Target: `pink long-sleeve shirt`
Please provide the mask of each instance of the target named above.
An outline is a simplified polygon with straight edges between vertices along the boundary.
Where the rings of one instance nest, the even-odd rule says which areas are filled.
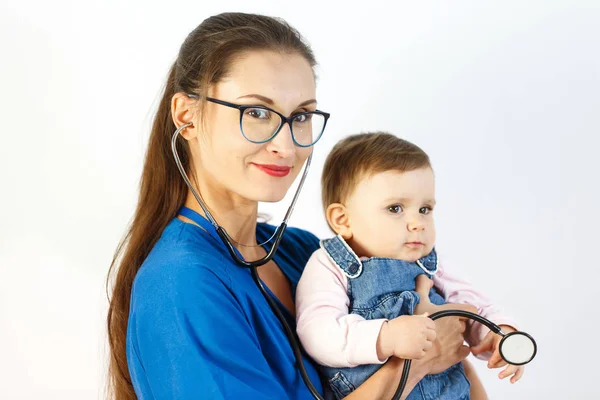
[[[320,248],[313,253],[305,268],[296,290],[296,305],[297,333],[306,351],[320,364],[331,367],[352,367],[364,364],[381,364],[388,360],[380,360],[377,356],[376,345],[381,326],[387,319],[366,320],[357,314],[349,314],[348,279],[341,269],[330,260],[324,249]],[[511,317],[506,315],[483,294],[474,288],[471,283],[445,270],[442,265],[438,265],[438,272],[433,278],[434,285],[444,297],[447,303],[468,304],[476,307],[479,314],[499,325],[517,326]],[[472,346],[477,345],[490,330],[481,324],[474,323],[467,332],[465,340]],[[489,359],[491,354],[483,354],[478,358]]]

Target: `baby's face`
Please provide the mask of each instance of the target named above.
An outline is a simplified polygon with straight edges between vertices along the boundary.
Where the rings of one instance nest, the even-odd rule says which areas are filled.
[[[435,192],[433,172],[429,167],[408,172],[388,171],[365,177],[357,186],[346,202],[346,207],[352,236],[347,242],[359,256],[393,258],[413,262],[430,253],[435,243],[435,230],[432,211],[435,205]]]

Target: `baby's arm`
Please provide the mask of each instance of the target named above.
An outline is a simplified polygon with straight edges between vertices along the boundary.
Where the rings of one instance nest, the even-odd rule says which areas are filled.
[[[297,333],[306,351],[320,364],[331,367],[352,367],[363,364],[381,364],[388,360],[378,358],[376,344],[378,336],[385,319],[367,320],[357,315],[348,313],[349,301],[347,294],[347,278],[337,266],[332,263],[325,253],[323,249],[318,249],[310,258],[305,268],[296,290],[296,307]]]
[[[525,366],[508,365],[506,361],[500,356],[499,349],[500,342],[502,337],[490,331],[480,343],[476,346],[471,348],[471,352],[476,356],[483,353],[492,353],[492,355],[488,361],[488,368],[500,368],[507,366],[504,370],[499,373],[499,378],[504,379],[511,376],[510,383],[516,383],[523,375]],[[514,332],[516,330],[512,326],[500,325],[503,332],[506,333]]]
[[[355,314],[349,314],[349,299],[347,295],[348,279],[343,273],[327,256],[323,250],[319,249],[311,257],[305,268],[296,290],[296,305],[297,333],[306,351],[320,364],[332,367],[352,367],[364,364],[382,364],[392,355],[404,358],[419,358],[430,348],[435,337],[434,323],[430,319],[419,316],[402,316],[389,321],[385,319],[367,320]]]
[[[517,324],[513,318],[505,314],[501,308],[493,304],[489,298],[473,287],[471,283],[440,267],[433,280],[435,286],[444,296],[447,303],[460,304],[469,304],[475,306],[479,314],[500,326],[505,333],[516,330]],[[465,337],[470,346],[474,356],[483,360],[488,360],[488,368],[500,368],[507,365],[505,361],[501,359],[498,348],[501,337],[492,332],[481,323],[471,323]],[[511,376],[511,383],[515,383],[523,376],[524,366],[516,366],[510,365],[498,375],[502,379]]]
[[[498,325],[510,326],[516,329],[516,322],[512,317],[504,313],[502,309],[496,305],[494,305],[488,297],[480,291],[474,288],[470,282],[449,271],[441,266],[439,266],[438,272],[433,279],[434,286],[442,293],[447,303],[458,304],[468,304],[477,308],[477,313]],[[489,329],[480,323],[470,323],[470,328],[465,336],[467,342],[472,346],[478,345],[489,332]],[[491,354],[482,354],[477,357],[488,360]]]

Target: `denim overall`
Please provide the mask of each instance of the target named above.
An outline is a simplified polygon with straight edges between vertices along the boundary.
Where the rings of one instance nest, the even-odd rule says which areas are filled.
[[[415,262],[408,262],[396,259],[382,258],[371,258],[361,261],[339,235],[331,239],[321,240],[321,246],[330,258],[345,274],[348,278],[349,313],[359,315],[368,320],[385,318],[389,320],[404,315],[413,315],[415,307],[419,302],[419,296],[415,291],[415,280],[418,275],[425,274],[430,278],[437,270],[437,256],[435,251]],[[462,364],[458,363],[441,373],[424,377],[408,396],[406,400],[469,400],[470,384],[465,375]],[[340,368],[322,367],[337,398],[344,398],[380,368],[381,364],[368,364],[350,368]],[[431,302],[438,305],[444,304],[444,298],[432,287],[429,295]]]

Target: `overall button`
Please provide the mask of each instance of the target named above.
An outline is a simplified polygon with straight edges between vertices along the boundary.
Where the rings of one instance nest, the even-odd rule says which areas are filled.
[[[357,272],[359,268],[357,264],[355,263],[349,263],[348,268],[349,273],[353,275]]]

